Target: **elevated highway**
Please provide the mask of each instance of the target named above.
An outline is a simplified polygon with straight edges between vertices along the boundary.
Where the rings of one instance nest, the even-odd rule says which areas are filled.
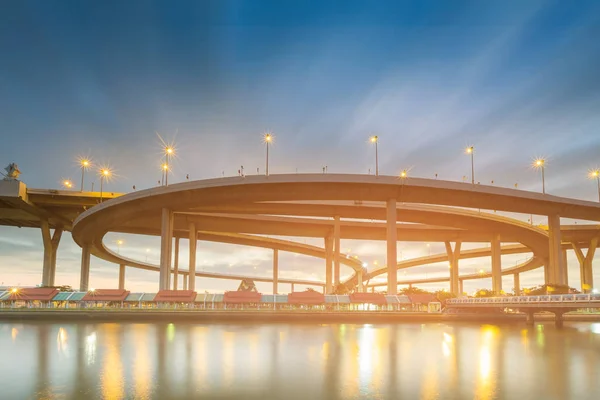
[[[514,274],[544,266],[547,282],[565,282],[564,252],[571,247],[581,256],[582,274],[590,285],[591,260],[600,235],[600,225],[559,226],[561,217],[600,221],[600,205],[593,203],[511,189],[425,179],[399,179],[395,177],[352,175],[305,175],[297,174],[224,178],[183,183],[125,194],[103,192],[101,204],[99,193],[30,189],[20,182],[0,182],[0,225],[41,228],[44,241],[44,277],[47,284],[53,283],[56,251],[62,230],[73,231],[73,238],[83,249],[81,277],[85,277],[91,254],[123,266],[162,271],[161,287],[168,283],[165,276],[175,273],[173,262],[167,255],[168,238],[210,241],[270,248],[274,251],[288,251],[325,259],[326,281],[311,283],[324,285],[329,292],[338,283],[360,288],[377,275],[388,274],[388,292],[393,293],[397,284],[438,281],[431,279],[407,282],[394,282],[393,270],[444,261],[456,266],[450,275],[451,289],[456,293],[463,280],[491,276],[497,287],[500,275]],[[338,246],[341,239],[384,240],[388,243],[388,259],[395,259],[396,250],[391,241],[447,242],[448,253],[399,262],[387,263],[385,267],[367,273],[360,260],[345,257]],[[157,266],[125,258],[108,250],[102,241],[107,231],[161,236],[161,265]],[[549,226],[545,229],[487,212],[479,212],[466,207],[549,216]],[[458,275],[458,260],[475,257],[492,257],[492,273]],[[532,253],[532,259],[516,267],[500,268],[499,254]],[[319,237],[324,239],[324,248],[271,238],[267,236]],[[459,245],[466,242],[493,243],[492,247],[465,251]],[[339,269],[342,264],[351,268],[353,273],[349,280],[341,282]],[[178,273],[202,276],[202,272],[193,270]],[[275,275],[268,280],[284,282]],[[587,257],[581,251],[589,247]]]

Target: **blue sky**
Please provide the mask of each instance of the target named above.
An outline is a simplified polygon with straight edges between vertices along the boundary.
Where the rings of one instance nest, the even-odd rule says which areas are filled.
[[[476,179],[482,183],[540,191],[540,175],[529,167],[534,156],[547,156],[546,187],[553,194],[596,201],[596,186],[585,177],[588,170],[600,164],[600,46],[600,3],[593,1],[450,1],[390,2],[342,1],[253,1],[151,2],[7,1],[0,4],[0,161],[18,163],[28,187],[56,188],[64,177],[78,181],[77,156],[90,155],[97,164],[110,164],[117,176],[105,189],[118,192],[151,187],[160,179],[160,145],[155,132],[177,143],[178,155],[170,182],[236,174],[242,164],[248,172],[264,166],[264,148],[259,138],[266,129],[274,132],[277,141],[271,152],[271,173],[318,172],[327,164],[329,172],[365,173],[374,168],[373,153],[366,140],[371,133],[380,135],[380,173],[393,174],[411,167],[411,175],[460,181],[471,173],[464,146],[476,145]],[[0,227],[0,280],[8,284],[37,284],[41,276],[41,236],[38,231]],[[270,251],[202,243],[197,250],[206,267],[269,275]],[[79,250],[67,234],[60,245],[57,282],[78,286]],[[320,261],[282,253],[282,276],[323,277]],[[157,259],[157,240],[124,236],[123,253]],[[102,288],[116,285],[117,267],[94,259],[90,284]],[[128,271],[127,287],[137,290],[156,290],[157,276],[148,272]],[[341,243],[369,261],[385,258],[383,243]],[[199,288],[222,290],[237,287],[237,282],[197,280]],[[401,244],[404,256],[425,254],[425,244]],[[571,284],[578,285],[577,263],[571,253]],[[538,282],[540,271],[523,275],[522,285]],[[465,270],[489,265],[489,259],[463,263]],[[469,290],[490,284],[484,281],[464,285]],[[431,273],[443,273],[443,266],[431,266]],[[417,269],[406,274],[421,275]]]

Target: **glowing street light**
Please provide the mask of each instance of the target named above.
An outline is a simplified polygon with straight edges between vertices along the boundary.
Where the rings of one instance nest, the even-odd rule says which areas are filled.
[[[91,167],[91,162],[89,159],[81,158],[79,161],[81,168],[81,184],[80,191],[83,192],[84,186],[84,176],[85,170]]]
[[[266,147],[266,176],[270,175],[269,174],[269,145],[273,142],[274,138],[272,134],[273,133],[268,132],[263,135],[263,142],[265,143]]]
[[[120,247],[123,243],[123,240],[119,240],[121,239],[117,240],[116,242],[118,249],[118,254],[120,254]]]
[[[545,164],[546,160],[543,158],[538,158],[534,161],[533,165],[535,169],[541,169],[542,180],[543,190],[543,194],[545,194]]]
[[[102,202],[103,198],[103,183],[106,178],[107,181],[110,177],[111,175],[111,171],[108,167],[104,167],[99,170],[100,178],[100,202]]]
[[[408,174],[408,171],[406,170],[402,170],[400,174],[400,178],[404,179],[407,178]]]
[[[591,171],[590,170],[589,176],[592,180],[593,179],[595,178],[597,182],[598,192],[598,200],[600,203],[600,169],[596,169]]]
[[[62,182],[63,187],[68,188],[66,189],[70,189],[74,186],[73,185],[71,181],[67,179]]]
[[[378,176],[378,136],[375,135],[370,137],[370,142],[374,144],[375,146],[375,152],[376,170],[376,176]]]
[[[471,174],[472,182],[473,186],[475,184],[474,173],[474,146],[470,146],[466,148],[465,152],[470,155],[471,161],[472,172]]]

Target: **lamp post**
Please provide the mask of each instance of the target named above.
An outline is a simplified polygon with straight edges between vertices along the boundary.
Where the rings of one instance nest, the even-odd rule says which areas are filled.
[[[265,133],[263,136],[263,142],[265,143],[266,147],[266,176],[270,175],[269,174],[269,146],[273,141],[273,135],[270,133]]]
[[[71,189],[73,185],[71,181],[67,179],[62,182],[63,187],[65,187],[67,189]]]
[[[169,168],[168,163],[164,163],[161,167],[162,171],[162,175],[161,184],[162,186],[164,181],[164,185],[166,185],[166,177]]]
[[[534,167],[540,169],[541,169],[542,183],[543,194],[545,194],[545,162],[547,161],[543,158],[539,158],[534,161]]]
[[[473,186],[475,184],[474,173],[474,146],[470,146],[466,148],[466,153],[470,155],[471,161],[471,170],[472,168],[471,174],[472,182]]]
[[[117,243],[118,250],[118,254],[120,254],[120,247],[123,243],[123,241],[121,240],[117,240],[116,244]]]
[[[80,160],[81,168],[81,186],[80,191],[83,192],[84,186],[84,174],[85,170],[91,166],[91,162],[87,159],[82,159]]]
[[[103,198],[103,183],[104,179],[108,179],[111,174],[110,170],[107,168],[102,168],[100,171],[100,202],[102,202]]]
[[[600,203],[600,169],[596,169],[590,172],[590,178],[593,179],[595,178],[597,182],[598,194],[598,200]]]
[[[166,161],[164,169],[165,173],[165,185],[168,186],[168,172],[169,168],[170,156],[174,154],[174,148],[171,146],[166,146],[164,150],[165,151]]]
[[[374,144],[375,146],[375,151],[376,173],[375,175],[378,176],[378,136],[375,135],[370,137],[370,142]]]

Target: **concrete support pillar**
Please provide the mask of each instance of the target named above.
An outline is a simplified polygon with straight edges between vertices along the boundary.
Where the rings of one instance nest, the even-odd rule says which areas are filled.
[[[561,244],[560,215],[555,214],[548,216],[549,254],[548,277],[548,281],[545,283],[552,284],[558,284],[560,285],[564,284],[563,277],[564,277],[563,266],[563,260],[561,252],[562,249]]]
[[[180,238],[176,236],[175,241],[174,261],[173,266],[173,285],[172,289],[174,290],[178,290],[178,279],[179,271],[178,267],[179,259],[179,244]]]
[[[273,294],[278,294],[278,249],[274,249],[273,252]]]
[[[521,310],[524,311],[526,314],[526,324],[532,326],[534,325],[534,311],[530,309],[526,309],[528,310]]]
[[[514,288],[514,292],[516,296],[519,296],[521,294],[520,283],[520,274],[518,273],[516,273],[513,275],[514,279],[514,285],[513,283]]]
[[[119,275],[118,288],[122,290],[125,289],[125,272],[126,266],[123,264],[122,263],[119,267]]]
[[[43,265],[42,282],[42,286],[54,286],[55,282],[56,262],[57,249],[62,235],[63,229],[62,227],[55,228],[53,233],[51,234],[48,221],[41,221],[41,228],[44,251]]]
[[[197,237],[197,229],[195,223],[190,223],[188,227],[189,235],[189,263],[188,286],[188,290],[195,291],[196,265],[196,259]]]
[[[589,244],[587,254],[584,256],[583,252],[580,245],[576,243],[572,243],[572,246],[578,259],[580,266],[581,287],[582,293],[589,293],[594,288],[593,275],[592,263],[598,243],[598,239],[594,238]]]
[[[340,282],[340,256],[341,252],[340,245],[341,240],[340,239],[340,217],[335,215],[334,220],[334,228],[333,232],[334,246],[334,289],[338,286]]]
[[[500,235],[496,233],[492,238],[492,291],[497,294],[501,294],[499,293],[502,292],[502,252],[501,248]]]
[[[357,291],[360,293],[364,292],[363,277],[363,273],[362,269],[357,272]]]
[[[461,247],[461,242],[456,242],[454,251],[450,242],[445,242],[446,251],[448,256],[450,271],[450,293],[456,296],[462,295],[462,291],[459,286],[459,259]]]
[[[161,218],[161,247],[160,262],[159,285],[159,290],[169,290],[169,281],[171,261],[171,251],[173,231],[173,212],[167,208],[163,208]]]
[[[461,297],[464,293],[464,280],[460,279],[459,282],[459,290]]]
[[[183,290],[188,290],[188,275],[186,274],[182,274],[182,286]]]
[[[89,288],[90,261],[91,252],[90,251],[90,245],[85,244],[82,248],[81,270],[80,277],[80,292],[87,292]]]
[[[325,249],[325,256],[326,254],[325,261],[325,290],[326,294],[330,294],[333,292],[332,275],[333,248],[333,235],[329,235],[324,239]]]
[[[386,212],[386,228],[387,254],[386,263],[388,271],[388,286],[387,295],[397,295],[397,216],[397,207],[395,199],[390,199],[387,201]]]
[[[563,275],[562,279],[564,284],[568,286],[569,285],[568,274],[568,267],[567,250],[562,248],[561,252],[563,269]]]
[[[294,290],[294,283],[291,283],[291,291],[293,294]]]

